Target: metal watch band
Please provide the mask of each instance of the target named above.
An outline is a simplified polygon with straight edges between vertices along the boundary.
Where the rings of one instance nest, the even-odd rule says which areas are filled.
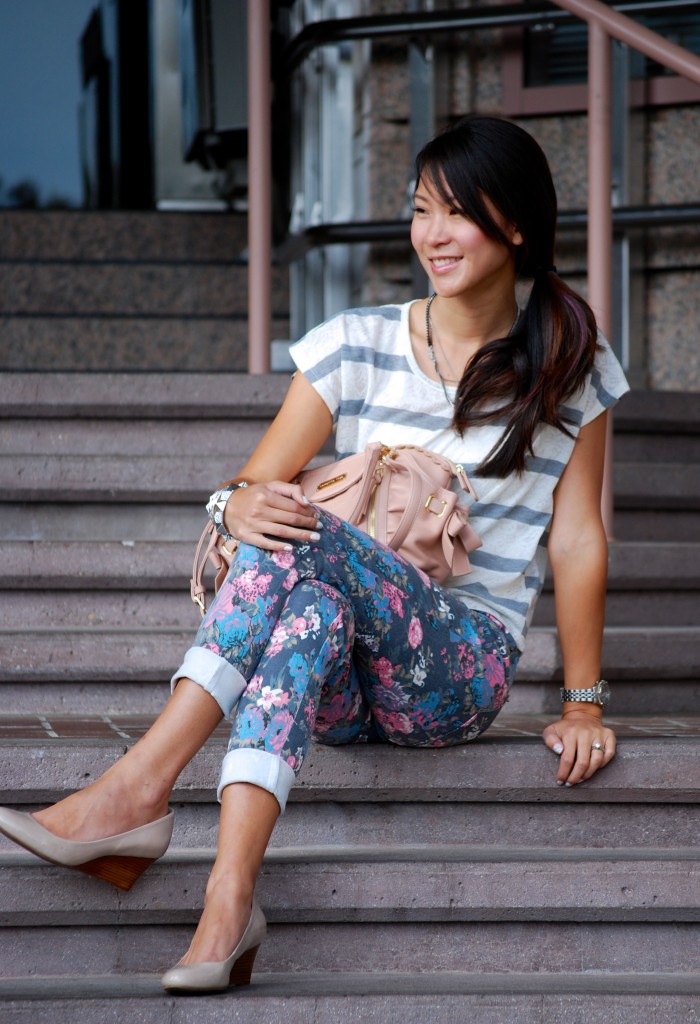
[[[213,493],[210,497],[206,507],[207,512],[213,523],[218,533],[226,540],[230,540],[234,538],[225,528],[223,521],[224,511],[228,500],[233,492],[237,490],[248,486],[248,482],[242,481],[234,484],[229,484]]]
[[[594,703],[602,707],[606,706],[609,702],[610,698],[610,692],[609,685],[606,680],[598,680],[593,687],[589,688],[569,689],[560,688],[561,698],[563,702],[585,702]]]

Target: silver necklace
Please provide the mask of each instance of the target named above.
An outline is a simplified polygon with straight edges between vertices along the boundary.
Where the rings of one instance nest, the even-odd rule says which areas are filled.
[[[430,314],[431,307],[434,300],[437,296],[437,293],[433,293],[429,298],[426,307],[426,339],[430,358],[442,386],[443,391],[448,404],[453,405],[453,401],[450,398],[447,391],[447,382],[440,370],[437,360],[432,339],[433,335],[433,327]],[[521,311],[518,306],[515,317],[507,334],[508,337],[512,335],[516,328],[520,319]],[[446,354],[442,348],[442,350],[449,367],[449,361]]]

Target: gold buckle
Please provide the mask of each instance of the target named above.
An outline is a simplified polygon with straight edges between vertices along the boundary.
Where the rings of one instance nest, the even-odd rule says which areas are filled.
[[[449,501],[442,499],[438,499],[435,493],[431,493],[428,497],[424,506],[426,510],[440,518],[444,515]],[[440,500],[442,503],[442,508],[438,513],[430,507],[432,500]]]
[[[198,605],[200,609],[203,614],[207,611],[204,603],[200,595],[196,595],[192,597],[193,602]]]

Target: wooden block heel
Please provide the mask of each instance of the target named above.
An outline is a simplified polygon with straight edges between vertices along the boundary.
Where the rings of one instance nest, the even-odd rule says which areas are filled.
[[[148,867],[154,862],[154,858],[148,858],[121,856],[111,856],[96,859],[76,866],[77,870],[89,875],[105,881],[124,891],[128,891]]]
[[[230,974],[229,985],[242,986],[250,984],[254,963],[260,946],[257,945],[244,953],[234,964]]]

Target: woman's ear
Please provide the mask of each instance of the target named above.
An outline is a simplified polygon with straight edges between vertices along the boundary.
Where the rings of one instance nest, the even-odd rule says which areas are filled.
[[[511,228],[511,244],[514,246],[518,246],[523,244],[524,240],[522,235],[520,231],[513,225]]]

